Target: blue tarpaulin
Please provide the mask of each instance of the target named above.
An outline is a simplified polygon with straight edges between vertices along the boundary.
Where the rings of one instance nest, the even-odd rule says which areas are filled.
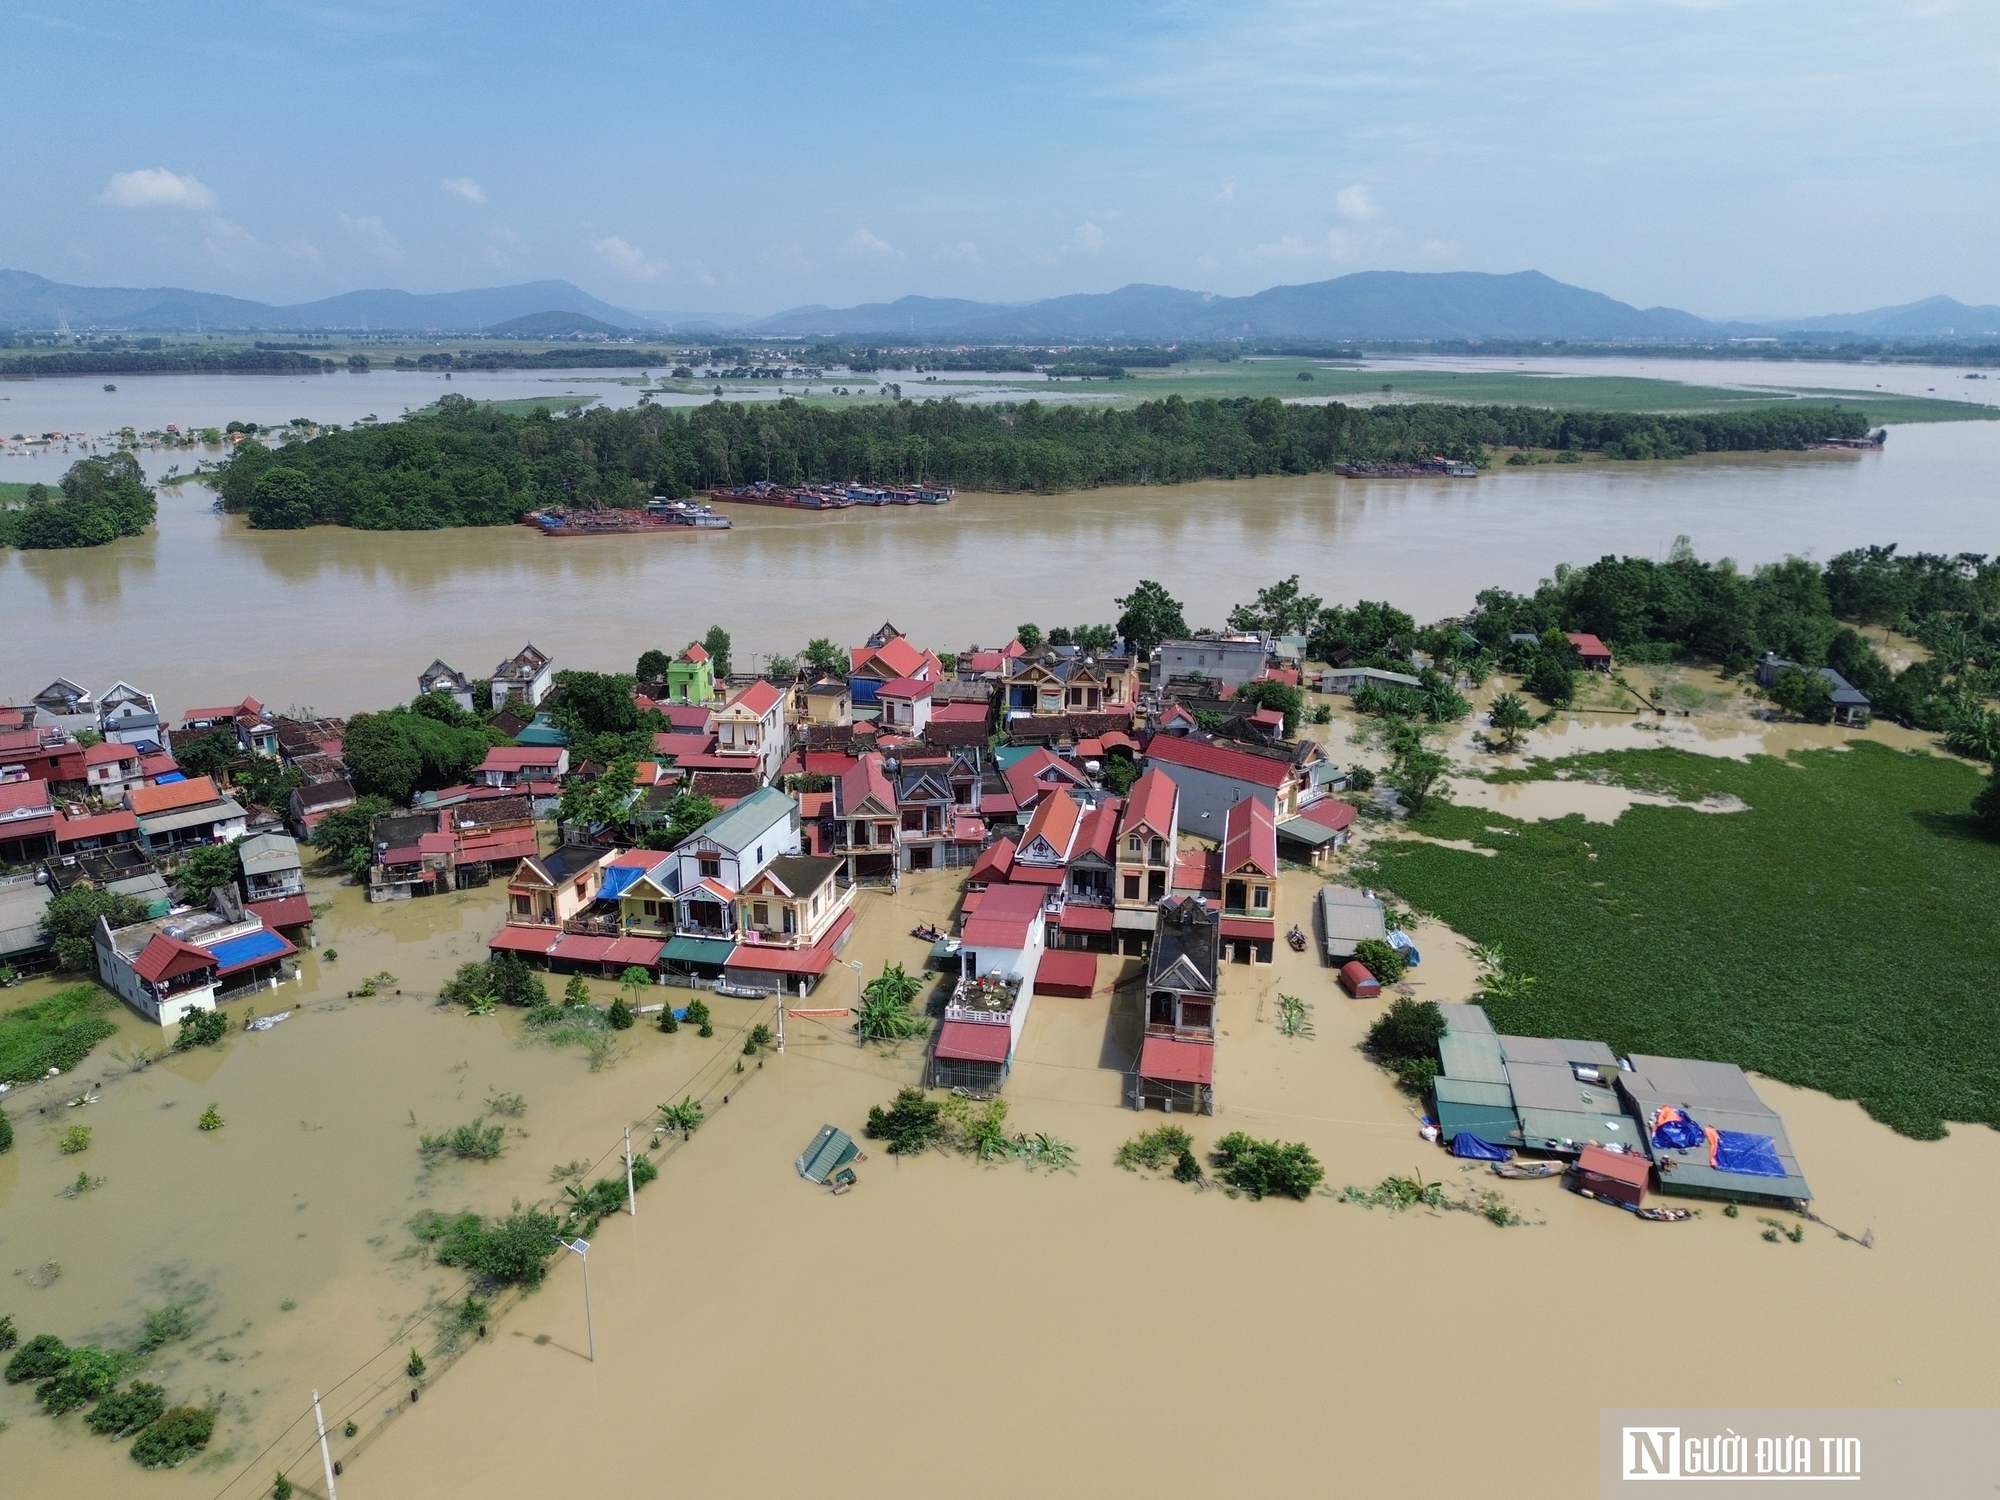
[[[1675,1149],[1694,1149],[1705,1142],[1704,1129],[1686,1112],[1663,1109],[1656,1115],[1652,1132],[1652,1144],[1656,1147]]]
[[[232,972],[295,951],[285,939],[275,932],[265,929],[207,946],[206,950],[217,961],[219,975],[226,976]]]
[[[1414,943],[1406,933],[1398,929],[1392,929],[1387,934],[1387,942],[1402,953],[1409,968],[1421,965],[1421,956]]]
[[[1450,1149],[1454,1157],[1491,1161],[1509,1160],[1510,1154],[1506,1148],[1492,1144],[1469,1132],[1460,1132],[1453,1137]]]
[[[1774,1138],[1768,1135],[1718,1130],[1711,1164],[1716,1170],[1746,1175],[1784,1178],[1788,1174],[1779,1157]]]
[[[638,866],[611,866],[605,870],[597,899],[604,901],[618,900],[646,871]]]

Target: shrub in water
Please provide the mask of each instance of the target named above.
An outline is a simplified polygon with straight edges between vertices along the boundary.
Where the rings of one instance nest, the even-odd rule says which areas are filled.
[[[1437,1005],[1429,1001],[1420,1002],[1400,996],[1369,1028],[1366,1041],[1367,1049],[1384,1063],[1392,1066],[1406,1059],[1434,1056],[1445,1031],[1445,1020]]]
[[[677,1033],[680,1027],[680,1021],[671,1002],[667,1002],[662,1009],[659,1025],[661,1031],[670,1034]]]
[[[912,1154],[921,1152],[939,1141],[946,1132],[942,1106],[939,1102],[928,1099],[922,1090],[913,1087],[901,1089],[887,1108],[880,1106],[871,1107],[864,1132],[869,1138],[887,1140],[890,1154]]]
[[[1403,977],[1407,964],[1401,952],[1385,940],[1370,938],[1356,943],[1354,958],[1361,963],[1384,985],[1393,984]]]
[[[4,1113],[0,1111],[0,1154],[4,1154],[12,1148],[14,1135],[13,1127],[10,1120]]]
[[[608,1024],[614,1030],[631,1029],[635,1023],[634,1014],[622,994],[613,1001],[608,1013]]]
[[[1117,1165],[1133,1171],[1143,1167],[1153,1170],[1163,1169],[1168,1163],[1191,1151],[1192,1139],[1186,1130],[1176,1125],[1167,1124],[1143,1133],[1126,1142],[1119,1150],[1115,1159]]]
[[[278,1472],[275,1477],[271,1492],[272,1500],[291,1500],[293,1493],[293,1485],[284,1473]]]
[[[1232,1132],[1217,1141],[1210,1160],[1224,1182],[1256,1200],[1271,1194],[1303,1200],[1323,1178],[1323,1169],[1304,1144],[1257,1140],[1242,1132]]]
[[[195,1046],[215,1045],[221,1041],[229,1029],[226,1016],[221,1011],[197,1009],[187,1012],[182,1018],[175,1044],[175,1050],[187,1050]]]
[[[131,1456],[146,1468],[177,1467],[205,1447],[213,1433],[216,1414],[208,1408],[179,1407],[168,1411],[142,1432],[132,1445]]]
[[[223,1127],[224,1121],[219,1112],[218,1105],[212,1101],[198,1121],[198,1129],[205,1132],[217,1130]]]
[[[70,1351],[64,1341],[52,1334],[43,1334],[33,1338],[15,1352],[4,1370],[4,1378],[10,1385],[42,1380],[58,1375],[67,1365]]]
[[[0,1353],[14,1348],[18,1342],[18,1332],[11,1316],[0,1316]]]
[[[705,1037],[712,1037],[714,1033],[710,1009],[703,1000],[691,1000],[686,1008],[686,1020],[698,1028],[698,1035]]]
[[[124,1391],[105,1394],[86,1421],[93,1431],[117,1439],[130,1436],[155,1422],[166,1411],[165,1394],[161,1386],[135,1381]]]
[[[111,1392],[127,1363],[127,1357],[95,1345],[88,1345],[71,1350],[62,1370],[41,1382],[36,1393],[43,1406],[54,1416],[84,1407]]]
[[[78,1125],[70,1127],[61,1138],[59,1149],[62,1154],[79,1154],[90,1146],[92,1132],[91,1127]]]
[[[422,1379],[426,1372],[426,1363],[413,1345],[406,1367],[406,1373],[410,1379]]]

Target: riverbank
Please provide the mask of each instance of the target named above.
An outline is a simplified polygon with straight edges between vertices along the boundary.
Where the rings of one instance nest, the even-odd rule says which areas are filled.
[[[1555,562],[1623,553],[1662,557],[1682,532],[1706,555],[1730,555],[1743,565],[1894,540],[1906,550],[1978,551],[1991,531],[1990,474],[2000,470],[2000,423],[1957,423],[1895,429],[1882,452],[1705,457],[1675,462],[1503,467],[1478,479],[1350,480],[1330,475],[1096,490],[1056,497],[961,493],[951,505],[805,514],[743,507],[728,534],[548,541],[519,526],[385,535],[330,528],[263,533],[211,510],[212,494],[192,485],[161,492],[159,525],[148,535],[77,552],[0,555],[0,601],[9,610],[11,648],[0,695],[22,702],[58,673],[100,686],[122,678],[147,686],[170,707],[253,694],[282,708],[288,690],[342,714],[409,698],[421,667],[438,655],[477,676],[531,639],[562,666],[628,670],[641,650],[697,638],[714,622],[732,631],[739,663],[820,637],[860,641],[891,612],[902,629],[946,647],[1002,641],[1018,619],[1115,618],[1113,599],[1141,577],[1168,581],[1194,626],[1221,625],[1232,605],[1269,583],[1275,557],[1333,602],[1390,598],[1425,620],[1462,612],[1489,585],[1530,591]],[[194,654],[157,622],[187,616],[194,581],[227,596],[228,650]],[[641,634],[624,607],[542,609],[553,598],[679,601]],[[988,580],[1010,560],[1006,602],[968,606],[964,580]],[[828,589],[829,579],[917,581],[896,591],[891,610],[877,587]],[[712,601],[754,598],[759,608],[739,615]]]

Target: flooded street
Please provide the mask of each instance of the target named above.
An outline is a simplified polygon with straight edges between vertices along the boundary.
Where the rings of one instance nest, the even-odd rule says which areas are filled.
[[[19,702],[60,672],[100,688],[122,677],[161,695],[163,710],[250,693],[269,703],[345,713],[409,698],[418,672],[436,655],[478,677],[530,639],[564,666],[627,670],[645,648],[675,649],[719,622],[733,633],[737,663],[797,650],[814,635],[858,641],[884,619],[945,649],[1002,642],[1023,619],[1049,626],[1115,619],[1114,598],[1143,577],[1166,582],[1196,627],[1221,625],[1232,605],[1294,570],[1328,600],[1389,599],[1424,619],[1465,611],[1484,586],[1530,590],[1558,564],[1616,552],[1662,556],[1682,533],[1704,554],[1753,563],[1883,541],[1936,551],[1993,550],[1993,475],[2000,470],[2000,423],[1969,422],[1898,428],[1882,453],[1815,453],[1496,470],[1475,480],[1358,481],[1319,475],[1042,495],[962,495],[950,506],[811,514],[735,506],[730,533],[550,540],[519,527],[380,534],[332,528],[264,533],[209,510],[210,495],[194,487],[162,491],[156,531],[92,550],[0,554],[0,605],[9,626],[0,694]],[[161,628],[186,617],[192,588],[229,601],[210,629]]]

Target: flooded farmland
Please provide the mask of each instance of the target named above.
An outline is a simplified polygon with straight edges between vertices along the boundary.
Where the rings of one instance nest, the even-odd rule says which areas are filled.
[[[719,1001],[716,1041],[635,1028],[627,1056],[593,1074],[581,1054],[520,1045],[514,1017],[469,1019],[426,998],[499,919],[484,896],[365,909],[340,890],[302,984],[259,1008],[295,1007],[292,1021],[119,1079],[109,1052],[156,1040],[131,1021],[87,1063],[99,1102],[63,1112],[77,1077],[12,1098],[21,1138],[0,1166],[0,1258],[22,1330],[123,1337],[146,1308],[187,1297],[200,1326],[153,1366],[175,1397],[224,1398],[214,1456],[178,1472],[139,1477],[120,1447],[34,1413],[23,1388],[0,1394],[0,1453],[25,1494],[261,1495],[279,1463],[317,1492],[306,1393],[327,1391],[344,1496],[479,1496],[561,1488],[581,1447],[614,1485],[725,1495],[913,1493],[949,1481],[972,1494],[1452,1489],[1479,1451],[1484,1495],[1583,1493],[1593,1472],[1595,1407],[1702,1399],[1806,1406],[1992,1403],[2000,1392],[1989,1354],[2000,1302],[1984,1263],[2000,1209],[1957,1188],[2000,1169],[1994,1133],[1962,1127],[1942,1143],[1902,1140],[1846,1104],[1760,1080],[1808,1167],[1825,1221],[1875,1242],[1868,1251],[1809,1224],[1802,1244],[1764,1242],[1755,1214],[1648,1225],[1536,1181],[1499,1184],[1527,1224],[1502,1230],[1470,1214],[1365,1210],[1331,1198],[1253,1203],[1114,1168],[1111,1155],[1145,1120],[1119,1105],[1136,1029],[1132,962],[1102,958],[1092,1000],[1036,999],[1009,1090],[1009,1127],[1063,1136],[1078,1150],[1073,1175],[870,1152],[856,1191],[837,1199],[800,1181],[791,1162],[823,1122],[859,1132],[868,1108],[918,1076],[920,1047],[859,1048],[837,1018],[793,1018],[784,1055],[732,1072],[751,1003]],[[1326,1165],[1329,1190],[1417,1169],[1459,1192],[1470,1176],[1420,1140],[1408,1101],[1355,1048],[1380,1003],[1345,1000],[1323,969],[1281,947],[1273,967],[1225,967],[1216,1118],[1189,1122],[1201,1147],[1229,1128],[1306,1142]],[[551,1167],[583,1158],[615,1171],[621,1130],[662,1101],[708,1092],[712,1118],[591,1246],[597,1362],[588,1360],[580,1269],[564,1256],[545,1287],[507,1310],[410,1406],[402,1366],[412,1343],[433,1352],[435,1325],[412,1322],[463,1282],[409,1252],[416,1213],[552,1198]],[[845,959],[918,961],[911,925],[945,916],[955,894],[940,874],[868,894]],[[526,1100],[499,1161],[424,1168],[415,1136],[475,1117],[491,1091]],[[1465,999],[1477,975],[1462,941],[1426,923],[1417,997]],[[1472,1362],[1500,1368],[1550,1416],[1526,1423],[1509,1403],[1452,1399],[1453,1372]],[[58,1195],[77,1165],[52,1138],[80,1113],[95,1127],[85,1163],[104,1185],[72,1201]],[[1281,990],[1313,1003],[1314,1038],[1284,1039],[1273,1024]],[[346,988],[386,970],[407,993],[347,1002]],[[1021,1441],[966,1446],[999,1409]],[[1283,910],[1303,911],[1317,877],[1286,875]],[[1602,1336],[1578,1331],[1581,1307],[1616,1310]],[[214,1100],[228,1124],[203,1136],[193,1116]],[[1196,1414],[1198,1439],[1159,1419],[1180,1406]],[[800,1401],[838,1415],[790,1421]],[[821,1003],[848,998],[835,972]]]

